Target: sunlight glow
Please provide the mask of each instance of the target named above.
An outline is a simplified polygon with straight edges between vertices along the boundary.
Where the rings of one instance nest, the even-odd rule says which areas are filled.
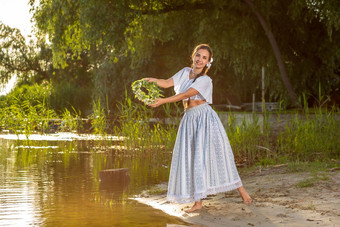
[[[29,11],[30,8],[28,4],[28,0],[0,0],[0,21],[8,26],[18,28],[24,36],[24,37],[28,38],[32,33],[32,25],[31,20],[30,22],[32,16],[30,12]]]
[[[12,76],[10,80],[5,84],[1,85],[0,83],[0,96],[3,95],[5,95],[9,93],[15,86],[17,82],[17,76]]]
[[[26,39],[26,42],[34,38],[32,34],[32,26],[31,19],[32,15],[29,11],[30,7],[28,4],[29,0],[0,0],[0,22],[13,28],[18,28]],[[8,82],[7,84],[0,85],[0,96],[8,94],[14,87],[17,81],[17,77],[14,75]]]

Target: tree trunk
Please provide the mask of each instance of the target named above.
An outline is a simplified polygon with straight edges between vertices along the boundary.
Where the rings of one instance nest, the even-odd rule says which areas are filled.
[[[258,10],[256,10],[252,1],[250,0],[244,0],[244,1],[252,10],[257,17],[260,23],[265,31],[271,45],[278,64],[279,70],[284,84],[288,92],[290,97],[295,105],[300,108],[301,108],[301,106],[299,102],[296,94],[292,86],[289,78],[287,74],[285,66],[278,46],[274,36],[263,17]]]

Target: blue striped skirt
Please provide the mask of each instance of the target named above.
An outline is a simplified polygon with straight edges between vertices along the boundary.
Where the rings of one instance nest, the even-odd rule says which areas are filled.
[[[242,183],[240,178],[234,161],[234,157],[232,151],[226,132],[216,112],[206,103],[188,109],[185,113],[180,124],[173,152],[168,188],[167,200],[172,202],[185,203],[196,201],[207,197],[207,195],[233,190],[242,186]]]

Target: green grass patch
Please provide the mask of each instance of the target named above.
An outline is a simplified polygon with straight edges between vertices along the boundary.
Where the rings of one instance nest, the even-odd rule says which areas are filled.
[[[317,161],[307,162],[300,162],[296,161],[294,162],[290,162],[289,161],[287,170],[290,172],[312,172],[327,171],[333,168],[340,167],[340,162],[336,160],[332,160],[326,161],[328,160],[321,161],[315,160]]]
[[[325,173],[314,173],[312,177],[306,179],[301,181],[296,184],[296,187],[301,188],[312,187],[317,183],[324,181],[328,181],[329,180],[329,176]]]
[[[244,166],[238,169],[240,173],[245,175],[255,173],[262,170],[273,170],[272,172],[290,173],[307,172],[311,173],[313,177],[318,176],[322,180],[327,180],[327,173],[331,171],[333,172],[335,168],[340,168],[340,162],[336,160],[321,161],[303,162],[299,162],[289,161],[285,158],[278,161],[270,159],[264,159],[260,161],[253,165]],[[313,180],[307,180],[301,183],[302,185],[304,184],[315,183],[315,179]]]

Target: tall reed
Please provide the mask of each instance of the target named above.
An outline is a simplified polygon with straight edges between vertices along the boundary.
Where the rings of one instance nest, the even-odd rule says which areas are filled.
[[[176,136],[177,125],[164,124],[158,119],[154,117],[155,110],[148,107],[143,104],[136,103],[131,100],[126,94],[123,102],[119,103],[118,107],[119,113],[119,130],[115,130],[119,133],[119,135],[125,138],[123,143],[126,148],[130,150],[139,149],[139,150],[158,149],[162,149],[171,150],[174,144]]]
[[[91,124],[93,128],[94,133],[100,135],[105,135],[108,133],[106,132],[107,126],[107,118],[105,113],[105,109],[103,108],[101,104],[100,99],[96,100],[98,101],[93,101],[93,112],[90,116],[91,122]]]
[[[79,113],[72,105],[72,108],[73,112],[70,112],[66,107],[64,110],[61,115],[63,122],[61,126],[61,130],[64,131],[76,132],[80,132],[80,131],[82,127],[81,114],[80,110]]]
[[[228,135],[231,146],[238,162],[250,164],[259,163],[273,163],[285,161],[321,161],[340,158],[340,110],[334,107],[329,110],[319,107],[310,109],[305,107],[303,110],[309,114],[290,113],[286,113],[280,110],[265,117],[272,120],[266,120],[265,129],[262,134],[260,128],[260,122],[256,116],[253,121],[244,117],[243,120],[236,119],[236,115],[241,115],[230,112],[228,115],[228,120],[225,124],[226,131]]]
[[[281,154],[289,157],[290,159],[298,161],[309,161],[335,159],[340,159],[340,110],[334,106],[330,109],[324,108],[330,99],[329,97],[322,94],[321,85],[319,82],[319,93],[316,99],[317,106],[309,108],[307,100],[308,98],[304,92],[302,96],[304,115],[296,113],[294,118],[286,124],[284,130],[280,131],[276,144]]]
[[[50,119],[57,117],[56,116],[55,112],[47,107],[46,102],[40,103],[38,100],[36,105],[32,105],[28,100],[20,101],[15,98],[14,103],[9,106],[2,108],[2,117],[3,115],[2,122],[3,128],[6,128],[14,132],[19,138],[19,134],[24,133],[28,141],[30,135],[35,132],[39,131],[42,133],[49,127],[49,123]]]
[[[35,113],[38,113],[34,116],[38,117],[35,119],[38,123],[38,129],[40,129],[40,133],[46,133],[50,132],[51,120],[55,119],[57,116],[57,115],[54,110],[50,109],[46,103],[45,98],[42,103],[40,102],[38,102],[37,106],[36,104],[32,110],[35,109]]]
[[[19,134],[21,133],[22,125],[21,127],[22,116],[22,112],[19,106],[13,104],[13,105],[3,108],[2,114],[3,112],[3,118],[2,120],[4,129],[8,129],[16,134],[19,140]]]
[[[228,120],[225,126],[226,131],[234,154],[237,158],[238,162],[240,162],[248,164],[252,164],[256,161],[262,158],[267,158],[272,155],[269,148],[269,131],[267,130],[261,133],[261,123],[258,116],[253,113],[252,118],[246,118],[244,115],[242,120],[236,120],[236,114],[229,112],[228,115]]]
[[[277,145],[280,151],[281,155],[287,155],[290,159],[300,161],[308,161],[333,159],[338,159],[340,156],[340,123],[339,110],[333,108],[330,110],[325,112],[320,109],[314,109],[315,114],[310,114],[303,116],[296,114],[293,120],[286,125],[285,129],[281,131],[277,140]]]

